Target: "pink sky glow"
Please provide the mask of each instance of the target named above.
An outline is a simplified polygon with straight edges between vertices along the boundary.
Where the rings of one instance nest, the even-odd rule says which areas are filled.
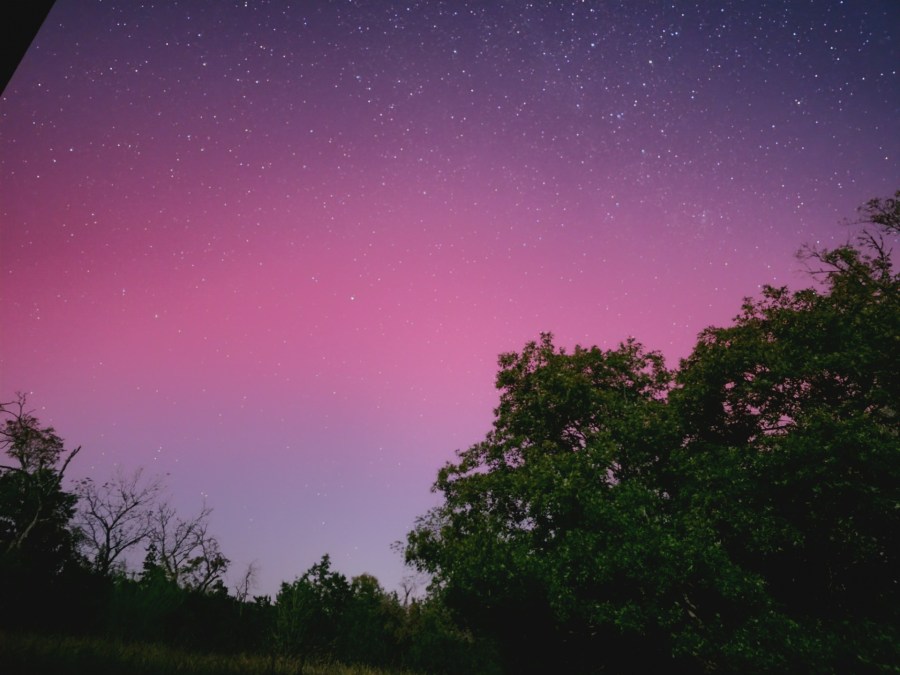
[[[806,242],[830,247],[846,241],[857,205],[900,188],[900,57],[893,29],[900,24],[897,2],[775,2],[765,12],[752,3],[673,3],[259,2],[140,3],[58,0],[0,101],[0,393],[5,401],[24,390],[41,419],[82,450],[70,473],[104,479],[118,466],[167,474],[174,501],[185,513],[197,512],[204,498],[213,509],[212,526],[237,575],[253,559],[262,569],[257,593],[272,593],[327,553],[348,576],[370,571],[392,590],[406,572],[391,547],[437,499],[428,491],[439,467],[490,429],[497,356],[552,330],[559,345],[613,346],[631,335],[677,364],[706,325],[727,323],[763,284],[800,286],[809,283],[793,253]]]

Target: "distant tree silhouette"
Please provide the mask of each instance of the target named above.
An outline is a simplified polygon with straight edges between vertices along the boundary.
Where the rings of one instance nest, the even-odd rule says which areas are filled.
[[[198,514],[192,518],[182,519],[168,503],[162,502],[157,504],[150,514],[147,540],[155,558],[154,562],[167,578],[184,588],[202,592],[213,590],[221,586],[230,562],[221,551],[218,540],[209,533],[209,517],[213,510],[204,504]]]
[[[123,558],[127,552],[148,541],[153,531],[152,515],[164,488],[163,478],[159,477],[144,479],[143,469],[138,469],[128,476],[119,468],[111,479],[99,485],[90,476],[77,482],[74,490],[79,499],[79,507],[74,521],[79,535],[79,549],[101,575],[108,575],[114,571],[124,572],[125,566]]]

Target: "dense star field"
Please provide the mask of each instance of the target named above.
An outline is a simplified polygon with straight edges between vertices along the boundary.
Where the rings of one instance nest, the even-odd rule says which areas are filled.
[[[206,501],[214,510],[211,524],[236,572],[255,559],[262,569],[257,592],[271,593],[329,551],[336,568],[350,575],[371,572],[391,590],[406,572],[390,547],[436,499],[428,488],[453,451],[479,441],[490,427],[497,356],[552,330],[557,344],[614,346],[629,335],[662,352],[674,367],[706,325],[727,323],[762,284],[809,284],[795,251],[805,243],[836,247],[848,238],[856,206],[900,186],[900,52],[896,40],[900,6],[894,0],[745,2],[159,2],[58,0],[0,100],[0,395],[4,401],[25,390],[40,419],[83,450],[69,472],[102,480],[118,465],[168,474],[174,501],[187,515]]]

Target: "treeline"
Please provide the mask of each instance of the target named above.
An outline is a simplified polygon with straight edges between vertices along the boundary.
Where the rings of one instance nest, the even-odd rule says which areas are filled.
[[[549,335],[499,359],[500,400],[489,435],[440,470],[434,487],[444,502],[417,520],[404,545],[406,561],[431,579],[426,599],[406,602],[366,574],[350,579],[333,569],[327,556],[271,597],[250,597],[252,567],[230,593],[222,582],[229,563],[207,525],[209,510],[184,519],[163,499],[161,483],[136,474],[64,488],[64,472],[77,453],[27,411],[24,400],[4,405],[0,443],[9,461],[0,468],[0,577],[4,582],[0,629],[147,641],[218,654],[255,653],[290,658],[297,668],[335,661],[434,673],[815,672],[897,672],[900,650],[900,286],[888,242],[900,232],[900,191],[892,199],[871,201],[861,209],[866,227],[854,242],[831,250],[806,248],[801,255],[818,285],[802,291],[765,287],[760,299],[748,299],[731,326],[703,330],[692,354],[674,369],[633,339],[614,349],[557,349]],[[141,570],[129,569],[126,560],[134,550],[144,554]]]
[[[130,475],[119,472],[102,484],[85,478],[66,490],[64,474],[81,449],[67,450],[54,429],[42,426],[23,398],[1,405],[0,445],[8,460],[0,468],[0,575],[5,585],[0,600],[0,640],[3,632],[94,637],[108,640],[166,645],[174,649],[217,654],[254,654],[287,659],[302,666],[336,662],[427,672],[490,672],[493,655],[483,643],[456,626],[438,600],[403,599],[384,590],[373,576],[363,575],[350,579],[332,569],[328,555],[291,583],[283,583],[275,598],[251,595],[255,571],[251,565],[233,589],[227,589],[223,578],[230,564],[208,526],[210,510],[205,504],[197,515],[183,519],[166,501],[162,479],[145,477],[140,470]],[[138,570],[128,561],[141,552],[144,561]]]

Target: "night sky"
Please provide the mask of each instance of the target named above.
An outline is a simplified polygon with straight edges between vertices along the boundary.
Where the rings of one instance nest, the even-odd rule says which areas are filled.
[[[336,568],[349,576],[370,571],[392,590],[406,573],[391,547],[438,498],[428,492],[440,466],[491,428],[497,356],[552,330],[559,345],[614,345],[631,335],[677,364],[705,326],[726,324],[763,284],[804,286],[810,283],[794,253],[805,243],[833,246],[846,242],[858,205],[900,188],[900,4],[894,0],[759,2],[200,2],[58,0],[0,100],[0,395],[5,401],[24,390],[40,418],[82,451],[69,473],[104,480],[116,466],[168,474],[173,501],[185,515],[198,511],[204,498],[213,509],[212,526],[237,575],[254,559],[262,568],[257,593],[271,593],[329,552]]]

